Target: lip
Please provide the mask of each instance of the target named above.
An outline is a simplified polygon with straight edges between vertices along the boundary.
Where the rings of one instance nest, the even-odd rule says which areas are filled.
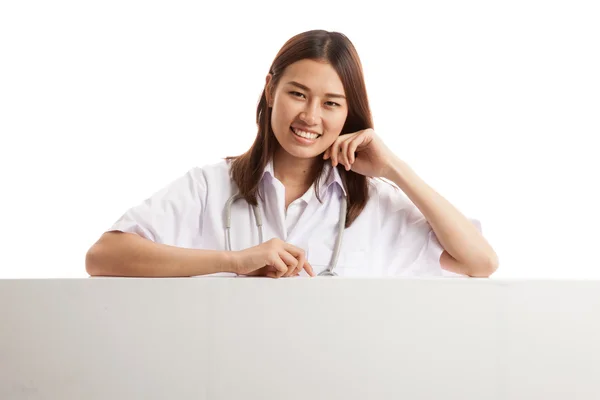
[[[292,128],[310,133],[321,135],[320,133],[310,129],[296,125],[291,125]]]
[[[295,134],[291,128],[290,126],[290,133],[299,144],[306,145],[311,145],[315,143],[318,139],[319,138],[313,139],[309,139],[301,137]]]

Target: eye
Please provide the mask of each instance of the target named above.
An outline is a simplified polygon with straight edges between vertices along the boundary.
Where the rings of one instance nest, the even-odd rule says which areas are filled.
[[[340,105],[340,104],[330,101],[326,102],[327,105],[333,107],[339,107]]]
[[[305,97],[304,94],[301,93],[296,91],[293,91],[289,92],[292,96],[299,97]]]

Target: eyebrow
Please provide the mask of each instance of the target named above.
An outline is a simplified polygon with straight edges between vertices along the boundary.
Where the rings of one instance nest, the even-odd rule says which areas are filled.
[[[308,92],[312,91],[308,88],[308,87],[304,85],[294,81],[291,81],[286,83],[295,86]],[[345,95],[330,93],[326,93],[325,96],[331,98],[339,98],[346,99]]]

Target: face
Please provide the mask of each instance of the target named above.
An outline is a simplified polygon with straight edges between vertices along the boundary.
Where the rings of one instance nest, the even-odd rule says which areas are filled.
[[[280,145],[280,150],[283,150],[293,157],[302,159],[313,158],[323,153],[337,139],[345,123],[348,111],[343,85],[335,69],[328,63],[305,59],[292,64],[286,68],[273,93],[273,97],[267,100],[272,107],[271,123],[274,134]],[[270,74],[267,78],[267,85],[271,80]]]

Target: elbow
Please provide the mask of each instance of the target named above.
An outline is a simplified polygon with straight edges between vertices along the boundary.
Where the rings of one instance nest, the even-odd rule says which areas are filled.
[[[488,258],[485,262],[478,263],[476,267],[472,268],[468,276],[475,277],[482,277],[486,278],[491,276],[492,274],[496,272],[499,266],[499,261],[497,256],[494,252],[494,254]]]
[[[94,244],[87,252],[85,258],[85,268],[88,275],[93,276],[97,276],[102,275],[101,266],[101,250],[98,245],[99,244]]]
[[[86,272],[91,276],[138,276],[136,271],[131,269],[131,250],[132,246],[128,238],[136,236],[133,234],[124,234],[120,232],[108,232],[103,234],[100,238],[87,252],[85,258],[85,264]]]
[[[114,244],[113,235],[105,232],[95,244],[93,244],[87,252],[85,258],[85,264],[86,272],[91,276],[103,276],[110,275],[106,267],[110,263],[109,259],[114,258],[111,254],[114,250]]]

